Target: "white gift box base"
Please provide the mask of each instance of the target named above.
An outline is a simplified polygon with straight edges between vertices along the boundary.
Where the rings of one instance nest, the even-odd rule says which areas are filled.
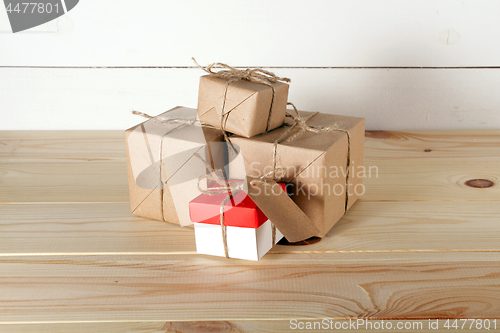
[[[272,225],[270,220],[268,220],[256,229],[250,228],[226,226],[226,234],[228,250],[228,254],[230,258],[244,259],[257,261],[273,247],[272,240]],[[198,253],[203,254],[225,257],[224,247],[222,235],[221,226],[202,223],[194,223],[196,246]],[[284,236],[276,229],[275,244]]]

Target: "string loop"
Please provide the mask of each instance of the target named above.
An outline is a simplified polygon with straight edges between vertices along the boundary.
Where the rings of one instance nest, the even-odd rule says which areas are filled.
[[[291,82],[290,78],[280,77],[269,71],[259,68],[252,69],[248,68],[242,70],[235,68],[223,63],[213,63],[205,67],[198,64],[194,58],[192,58],[193,62],[201,69],[213,77],[229,79],[226,83],[223,92],[220,115],[220,129],[222,130],[225,141],[230,143],[230,140],[226,130],[226,123],[232,109],[226,112],[225,111],[226,102],[228,89],[230,84],[240,80],[244,80],[255,83],[267,85],[272,89],[272,95],[270,107],[268,115],[266,128],[265,132],[269,131],[275,96],[275,90],[274,83],[281,82]],[[222,69],[216,71],[213,69],[217,67]]]

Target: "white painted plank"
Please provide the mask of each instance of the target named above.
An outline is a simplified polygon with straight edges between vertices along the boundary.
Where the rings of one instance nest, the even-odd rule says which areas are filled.
[[[406,1],[386,0],[368,1],[318,0],[314,1],[284,0],[267,1],[193,0],[151,0],[147,2],[130,0],[107,0],[103,1],[82,1],[71,11],[48,27],[35,29],[39,33],[9,34],[5,12],[1,13],[0,66],[192,66],[190,59],[193,55],[204,63],[219,61],[239,66],[296,66],[359,67],[374,66],[451,67],[500,66],[500,2],[493,0],[410,0]]]
[[[30,34],[51,33],[58,33],[59,31],[58,27],[60,23],[68,20],[65,18],[61,18],[58,20],[54,20],[40,25],[24,31],[17,33],[20,34]],[[1,42],[4,37],[1,37],[2,34],[12,34],[12,30],[9,21],[8,17],[7,12],[4,7],[0,5],[0,46],[2,42]]]
[[[497,88],[500,84],[500,69],[283,69],[276,69],[277,75],[292,77],[289,99],[300,109],[365,117],[367,130],[460,129],[494,129],[500,127],[500,95]],[[142,119],[131,114],[131,110],[136,109],[154,115],[178,105],[197,107],[198,78],[203,72],[198,69],[154,69],[134,68],[128,69],[0,68],[0,117],[0,130],[65,129],[124,129],[139,123]]]

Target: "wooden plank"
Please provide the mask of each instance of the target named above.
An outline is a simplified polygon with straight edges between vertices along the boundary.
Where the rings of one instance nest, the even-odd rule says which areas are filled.
[[[433,130],[427,131],[367,131],[365,134],[365,147],[364,156],[365,160],[389,160],[412,159],[443,158],[495,158],[500,157],[500,130],[449,130],[445,131]]]
[[[123,131],[119,130],[112,131],[0,131],[0,163],[24,162],[77,162],[100,161],[125,161],[125,145]],[[429,130],[427,131],[367,131],[365,135],[365,160],[388,160],[434,158],[461,158],[500,157],[500,130],[451,130],[445,131]]]
[[[14,132],[0,133],[0,142],[7,142],[12,150],[0,151],[8,160],[0,164],[0,198],[23,198],[13,204],[0,204],[0,331],[37,330],[68,331],[85,328],[97,330],[192,331],[223,330],[247,332],[287,331],[290,319],[363,317],[383,319],[454,318],[500,318],[500,252],[498,241],[499,158],[495,155],[497,130],[482,135],[476,132],[458,132],[442,137],[438,132],[403,132],[387,137],[383,135],[367,138],[367,165],[379,166],[379,176],[366,179],[367,193],[322,242],[302,247],[278,246],[258,263],[195,255],[192,230],[130,216],[127,201],[106,203],[127,194],[123,160],[112,152],[124,143],[110,133],[90,135],[88,151],[77,152],[85,146],[84,134],[49,133],[37,143],[37,137]],[[463,184],[472,177],[490,179],[494,185],[490,188],[472,188]],[[110,160],[85,160],[105,156],[110,152]],[[88,203],[89,198],[97,198],[101,203]],[[57,144],[58,135],[68,143]],[[65,204],[40,204],[40,199],[49,202]],[[431,152],[424,151],[434,141]],[[76,198],[79,204],[67,204]]]
[[[392,161],[387,159],[366,161],[364,185],[366,190],[360,201],[456,201],[473,200],[500,201],[500,157],[470,159],[450,158],[405,159]],[[90,161],[83,163],[0,163],[0,173],[2,182],[0,186],[0,203],[75,202],[129,202],[126,167],[124,162]],[[471,179],[485,179],[491,182],[492,186],[488,188],[474,188],[464,184]],[[363,172],[359,168],[356,172]]]
[[[2,332],[7,333],[32,331],[42,333],[80,333],[95,332],[110,333],[115,332],[120,333],[137,332],[160,333],[170,332],[197,333],[215,332],[224,333],[280,333],[288,332],[292,329],[299,330],[299,327],[306,327],[308,321],[312,325],[316,325],[317,329],[307,329],[307,332],[322,332],[343,328],[348,329],[354,320],[356,332],[367,333],[376,333],[381,331],[381,327],[385,328],[390,327],[394,330],[407,324],[408,329],[404,329],[405,332],[421,332],[429,327],[429,321],[434,325],[436,320],[383,320],[369,320],[370,325],[366,321],[358,324],[357,319],[347,320],[330,320],[326,318],[327,324],[323,323],[323,319],[301,321],[279,320],[232,321],[201,321],[167,322],[162,321],[146,322],[133,322],[65,323],[48,323],[1,325]],[[450,332],[449,328],[445,327],[446,319],[437,319],[438,326],[432,329],[432,332],[441,333]],[[498,321],[489,320],[489,332],[499,332]],[[471,325],[475,327],[476,322],[468,321],[464,327],[468,329]],[[458,319],[457,325],[460,329],[464,322]],[[449,325],[453,325],[453,319]],[[496,323],[497,329],[493,328]]]
[[[500,252],[500,246],[498,242],[500,207],[497,202],[358,202],[348,213],[320,242],[302,246],[277,245],[271,253],[307,253],[319,255],[326,253],[365,253],[420,252]],[[33,204],[29,205],[0,205],[0,256],[19,255],[118,254],[122,255],[141,254],[157,254],[174,255],[180,253],[196,255],[193,230],[168,223],[131,216],[128,204],[73,204],[55,205]]]
[[[69,162],[107,161],[120,162],[124,162],[126,159],[124,135],[124,131],[0,131],[0,163],[6,163],[19,162],[24,163],[35,162],[56,162],[60,163]]]
[[[365,169],[373,171],[363,179],[366,192],[359,200],[368,201],[385,201],[389,200],[398,201],[494,201],[500,200],[500,158],[496,157],[489,158],[449,158],[438,158],[395,160],[374,160],[365,162]],[[466,182],[475,179],[485,179],[487,184],[488,188],[479,188],[468,186]]]
[[[1,10],[0,45],[10,52],[1,52],[0,66],[191,66],[191,57],[195,56],[204,62],[219,61],[241,66],[393,66],[414,67],[437,66],[499,66],[500,52],[495,42],[500,39],[498,18],[500,5],[494,0],[452,2],[444,0],[432,1],[400,1],[382,0],[368,2],[364,1],[318,0],[313,6],[303,1],[272,1],[259,0],[246,3],[218,0],[208,3],[201,0],[183,1],[151,0],[148,7],[131,0],[109,0],[102,3],[81,3],[70,12],[45,29],[38,29],[38,33],[27,33],[10,36],[5,12]],[[134,13],[134,25],[130,25],[130,13]]]
[[[382,251],[434,251],[439,252],[456,250],[460,251],[499,250],[498,239],[499,230],[497,225],[500,207],[497,202],[479,202],[358,202],[317,246],[317,250],[350,251]]]
[[[1,183],[0,188],[0,203],[31,202],[112,202],[129,202],[126,164],[115,162],[91,162],[83,163],[10,163],[0,164]]]
[[[305,110],[365,117],[367,130],[480,129],[500,129],[500,95],[496,89],[500,84],[500,69],[474,69],[466,70],[444,69],[333,69],[281,68],[275,69],[276,75],[292,77],[289,98],[300,110]],[[131,110],[138,110],[155,115],[178,105],[196,107],[197,101],[199,78],[203,73],[200,69],[188,68],[180,69],[136,68],[115,69],[97,68],[0,68],[0,98],[3,110],[8,111],[9,117],[4,117],[0,125],[0,130],[89,130],[123,130],[139,123],[141,118],[131,114]]]
[[[81,257],[63,256],[2,258],[2,269],[0,273],[0,321],[6,323],[96,321],[203,321],[308,318],[350,318],[354,317],[414,319],[425,318],[498,318],[500,311],[500,254],[492,253],[470,256],[454,253],[427,254],[324,254],[318,256],[291,254],[270,254],[258,262],[251,262],[221,258],[202,258],[178,255],[174,257],[142,256],[137,257],[91,256]]]
[[[82,254],[103,253],[119,253],[123,254],[138,253],[171,253],[188,252],[195,253],[195,247],[193,229],[189,227],[182,228],[179,226],[164,222],[151,220],[134,216],[130,212],[130,206],[127,202],[118,204],[73,204],[51,205],[36,204],[30,205],[0,205],[0,255],[30,253],[35,254],[48,253],[59,254],[78,253]]]

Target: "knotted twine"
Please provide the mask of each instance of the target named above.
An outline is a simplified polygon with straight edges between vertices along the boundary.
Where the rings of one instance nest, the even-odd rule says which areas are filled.
[[[336,123],[328,127],[307,125],[307,121],[320,113],[316,112],[306,117],[301,117],[293,103],[286,103],[294,108],[292,114],[289,109],[286,116],[292,118],[294,122],[278,139],[273,142],[273,155],[272,162],[273,166],[272,170],[258,179],[250,181],[250,185],[254,186],[258,184],[262,184],[270,188],[275,195],[273,185],[266,180],[271,176],[273,181],[277,181],[283,177],[287,171],[287,167],[277,167],[277,152],[278,144],[284,141],[289,142],[293,141],[305,132],[309,132],[318,134],[339,131],[346,133],[348,141],[346,176],[346,184],[345,213],[347,210],[349,197],[348,193],[350,172],[351,158],[350,154],[351,146],[351,140],[350,133],[346,130],[342,128]],[[218,177],[212,165],[209,165],[200,155],[194,154],[199,158],[212,170],[212,174],[203,176],[198,179],[197,185],[200,192],[208,195],[229,194],[221,203],[220,208],[220,220],[225,256],[228,257],[227,234],[227,230],[224,221],[224,205],[238,192],[243,190],[242,183],[240,183]],[[161,162],[163,138],[170,133],[188,125],[192,125],[213,128],[213,126],[202,123],[195,118],[190,119],[182,118],[170,118],[163,120],[155,120],[164,123],[175,123],[179,125],[164,133],[160,141],[160,145],[159,149]],[[205,189],[201,188],[200,183],[205,178],[216,182],[219,186],[209,188]],[[275,226],[271,221],[272,231],[272,244],[275,245],[276,230]],[[137,111],[133,111],[134,114],[150,119],[156,118]],[[162,185],[161,179],[162,169],[162,162],[160,166],[159,178]],[[297,132],[289,136],[295,128],[299,129]],[[161,188],[161,196],[163,202],[163,185]],[[162,219],[164,219],[163,210],[163,204],[161,205],[162,215]],[[278,171],[282,174],[277,176]],[[232,146],[230,142],[227,143]]]
[[[192,126],[205,127],[209,128],[216,129],[216,127],[203,123],[196,119],[196,117],[189,118],[185,118],[173,117],[164,119],[160,119],[138,111],[132,111],[133,114],[141,116],[145,118],[152,119],[159,123],[170,124],[175,124],[178,125],[170,129],[165,133],[161,137],[159,143],[159,171],[158,176],[161,201],[161,216],[163,221],[166,221],[164,217],[163,200],[163,188],[164,188],[162,179],[163,169],[163,158],[162,154],[163,150],[163,141],[164,137],[171,133],[176,131],[186,126]],[[168,113],[174,110],[170,110],[164,113]],[[213,170],[212,166],[209,167]]]
[[[289,109],[286,116],[292,118],[294,122],[278,139],[273,142],[273,166],[272,170],[258,179],[250,181],[250,185],[254,186],[258,184],[262,184],[270,188],[274,194],[276,194],[272,185],[266,179],[272,175],[273,182],[281,178],[286,174],[287,169],[283,167],[277,167],[277,150],[278,144],[284,141],[289,142],[293,141],[305,132],[309,132],[317,134],[339,131],[346,133],[348,141],[346,175],[345,213],[348,207],[349,195],[348,196],[351,160],[350,152],[351,148],[351,140],[350,133],[345,129],[339,127],[338,122],[328,127],[320,126],[313,126],[307,125],[307,121],[320,113],[316,112],[306,117],[301,117],[293,103],[286,103],[294,108],[291,114]],[[211,164],[212,173],[209,175],[201,176],[198,180],[197,185],[200,192],[208,195],[229,194],[220,204],[220,221],[225,255],[228,259],[227,233],[227,229],[224,223],[224,206],[235,194],[243,189],[242,184],[230,180],[219,178]],[[188,119],[184,118],[169,118],[164,120],[155,120],[164,123],[172,123],[179,124],[162,135],[159,146],[160,164],[159,180],[162,185],[161,190],[162,201],[163,203],[163,184],[161,180],[162,168],[162,152],[163,138],[167,135],[185,126],[192,125],[212,128],[216,127],[201,122],[195,118]],[[217,75],[222,72],[221,77],[230,77],[232,70],[238,71],[231,67],[220,63],[216,63],[208,66],[206,70],[198,65],[200,67],[210,73],[213,66],[221,65],[231,69],[231,71],[221,71],[216,73]],[[213,180],[220,186],[205,189],[201,188],[200,183],[202,179]],[[223,126],[223,119],[221,116],[221,127],[225,140],[234,150]],[[272,229],[272,244],[275,245],[276,230],[275,226],[271,221]],[[131,111],[135,114],[150,119],[156,118],[137,111]],[[208,167],[207,162],[197,154],[194,154],[204,162]],[[295,128],[299,129],[297,132],[289,136]],[[162,219],[164,219],[162,203],[161,207]],[[278,178],[277,174],[280,170],[282,173]],[[244,72],[246,76],[247,71],[255,71],[247,69]],[[226,95],[228,85],[231,81],[230,80],[225,89]],[[273,89],[273,98],[274,96],[274,87]],[[265,73],[268,71],[261,70]]]
[[[197,187],[200,192],[207,195],[212,196],[223,194],[227,194],[220,204],[219,209],[220,224],[221,228],[224,251],[225,257],[229,259],[229,251],[227,243],[227,227],[225,223],[224,207],[227,202],[232,199],[234,195],[241,191],[244,191],[243,183],[232,180],[225,179],[220,177],[214,169],[210,174],[199,177],[197,181]],[[211,179],[219,185],[217,186],[208,187],[208,183]],[[207,166],[209,165],[199,154],[195,153],[194,156],[198,158],[204,162]],[[200,184],[202,180],[207,180],[207,188],[203,188]]]
[[[222,235],[224,250],[226,258],[229,258],[227,240],[227,228],[225,224],[224,209],[225,204],[235,196],[239,192],[244,190],[244,185],[242,181],[232,180],[221,178],[215,170],[208,175],[204,175],[198,178],[197,185],[199,191],[210,196],[218,195],[227,193],[229,195],[221,202],[219,212]],[[255,185],[259,183],[270,186],[273,194],[278,195],[274,190],[274,188],[265,180],[270,176],[280,171],[284,174],[278,178],[282,177],[286,172],[286,168],[277,168],[264,175],[257,180],[251,181],[251,185]],[[201,187],[200,182],[207,179],[207,185],[210,180],[214,181],[219,185],[205,188],[207,189]],[[272,231],[272,247],[276,242],[276,227],[270,220]],[[193,155],[204,162],[207,167],[210,165],[198,154],[196,153]]]
[[[288,109],[286,116],[292,118],[294,122],[278,139],[273,142],[273,155],[272,160],[273,166],[270,172],[257,180],[251,180],[250,185],[262,184],[272,188],[272,185],[265,180],[266,176],[273,175],[273,180],[275,181],[284,176],[284,174],[279,177],[276,176],[276,172],[284,169],[286,175],[286,168],[277,168],[277,152],[278,144],[284,141],[289,142],[293,141],[305,132],[309,132],[317,134],[330,133],[337,131],[346,133],[348,141],[346,175],[345,213],[347,211],[349,198],[348,194],[351,160],[350,152],[351,148],[351,139],[350,134],[347,130],[340,127],[338,123],[332,125],[327,127],[321,126],[313,126],[307,125],[307,121],[318,114],[320,112],[316,112],[306,117],[301,117],[297,109],[293,103],[288,102],[287,105],[292,105],[294,114],[289,112],[293,110]],[[290,136],[291,132],[296,128],[300,129],[297,132]]]
[[[212,170],[211,174],[200,176],[197,181],[197,188],[202,193],[210,196],[224,194],[229,194],[221,203],[219,211],[222,236],[224,249],[225,257],[229,258],[227,239],[227,228],[225,224],[224,207],[227,202],[232,199],[234,195],[240,191],[244,191],[243,183],[237,181],[225,179],[220,177],[214,167],[204,159],[197,153],[192,154],[202,161],[208,169]],[[164,222],[163,199],[163,182],[161,178],[163,165],[162,158],[163,138],[169,134],[189,125],[204,127],[216,129],[216,127],[200,122],[196,117],[190,118],[181,118],[175,117],[164,119],[160,119],[138,111],[132,111],[132,113],[149,119],[153,119],[158,122],[168,124],[178,124],[169,130],[161,136],[159,144],[159,159],[160,163],[159,176],[159,180],[161,201],[161,215]],[[208,188],[202,188],[200,183],[204,180],[208,181],[213,180],[219,185]],[[276,229],[271,221],[272,231],[272,244],[275,245]],[[232,144],[228,143],[233,149]],[[262,179],[267,176],[266,174]]]
[[[205,67],[198,64],[194,58],[191,58],[198,67],[206,72],[213,77],[230,79],[226,83],[224,89],[220,117],[220,128],[222,131],[226,142],[230,142],[225,129],[225,125],[231,110],[226,113],[224,112],[229,85],[234,82],[241,80],[245,80],[250,82],[267,85],[272,88],[272,97],[265,132],[269,131],[270,124],[273,107],[275,96],[275,88],[273,84],[279,82],[291,82],[290,78],[280,77],[269,71],[259,68],[253,68],[255,69],[248,68],[243,70],[237,69],[226,64],[220,63],[213,63]],[[214,67],[221,67],[224,68],[217,71],[213,70]]]

